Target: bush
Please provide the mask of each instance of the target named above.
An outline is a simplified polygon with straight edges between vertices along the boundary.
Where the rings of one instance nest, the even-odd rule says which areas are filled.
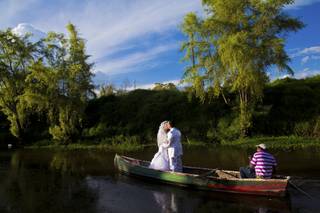
[[[232,141],[238,139],[240,136],[240,128],[239,117],[232,118],[234,117],[231,116],[226,116],[228,117],[224,117],[219,120],[217,128],[218,132],[217,138],[218,138],[222,141]]]
[[[309,122],[298,122],[300,123],[296,123],[294,129],[294,135],[302,137],[310,137],[312,132],[312,130],[311,126]]]
[[[116,136],[108,138],[105,138],[100,141],[102,145],[103,144],[117,145],[122,144],[138,144],[142,143],[139,141],[141,140],[139,136],[132,136],[116,135]]]

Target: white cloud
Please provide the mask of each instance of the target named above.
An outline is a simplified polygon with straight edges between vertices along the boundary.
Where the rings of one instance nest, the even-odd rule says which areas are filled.
[[[152,48],[145,51],[137,52],[123,56],[124,57],[113,59],[106,59],[105,62],[101,62],[96,64],[96,70],[98,70],[103,73],[111,75],[114,74],[119,74],[123,73],[134,72],[142,69],[142,66],[145,66],[147,62],[149,62],[156,58],[163,53],[173,49],[177,49],[178,48],[177,44],[168,44],[166,45],[160,45]],[[152,66],[152,64],[147,64],[147,66]]]
[[[285,74],[279,77],[272,78],[271,80],[280,79],[289,78],[293,77],[292,76],[288,74]]]
[[[295,51],[295,52],[290,55],[293,58],[297,57],[306,56],[306,55],[309,56],[312,54],[320,54],[320,46],[311,46],[313,47],[308,47],[303,49],[299,49]]]
[[[304,68],[305,69],[295,72],[294,76],[293,76],[286,74],[279,76],[275,76],[272,78],[271,79],[272,81],[278,79],[283,79],[289,77],[289,78],[302,79],[309,77],[316,76],[314,75],[318,75],[320,74],[320,70],[316,69]]]
[[[60,10],[47,15],[46,19],[40,18],[34,20],[34,24],[46,30],[55,30],[62,31],[67,22],[70,21],[76,25],[82,34],[87,40],[88,48],[88,52],[96,59],[102,58],[111,53],[115,53],[120,49],[125,48],[129,43],[151,39],[150,37],[153,33],[165,35],[172,30],[177,30],[178,26],[186,13],[191,11],[200,10],[201,4],[201,0],[195,0],[184,2],[177,0],[154,0],[150,1],[140,0],[116,0],[106,1],[92,0],[77,6],[74,10],[62,5]]]
[[[320,56],[318,55],[312,55],[310,56],[306,56],[302,58],[301,63],[301,64],[305,64],[310,61],[315,60],[320,60]]]
[[[310,60],[310,56],[306,56],[302,58],[301,63],[301,64],[305,64],[306,63]]]
[[[150,89],[154,88],[155,84],[156,83],[160,83],[165,84],[172,83],[177,86],[181,86],[180,84],[180,80],[178,79],[173,79],[175,80],[170,80],[161,82],[157,82],[149,84],[144,84],[138,85],[134,87],[132,86],[128,88],[129,92],[130,90],[139,89]]]
[[[295,78],[300,79],[301,79],[314,76],[317,75],[319,75],[320,74],[320,70],[314,69],[306,68],[301,71],[296,72],[294,76]]]
[[[180,85],[180,80],[176,79],[172,80],[171,80],[160,82],[158,82],[146,84],[132,85],[135,83],[133,82],[129,82],[129,81],[127,82],[128,86],[126,89],[127,91],[131,91],[137,89],[147,89],[145,90],[153,89],[155,87],[155,83],[160,83],[165,84],[172,83],[179,87],[179,86],[183,86],[184,85]],[[95,89],[95,93],[98,94],[100,93],[100,88],[96,88],[98,89]],[[118,88],[120,88],[123,86],[121,85],[120,84]]]
[[[131,91],[135,89],[151,89],[156,85],[153,83],[149,84],[144,84],[138,85],[134,87],[134,86],[129,87],[128,90]]]
[[[292,78],[299,79],[303,79],[308,77],[317,76],[315,75],[320,75],[320,69],[314,69],[307,67],[295,72],[293,76],[288,74],[283,74],[279,75],[280,73],[273,75],[271,75],[269,76],[271,81],[273,81],[277,79]]]
[[[35,28],[33,25],[25,23],[22,23],[20,24],[14,28],[12,30],[13,33],[19,36],[23,36],[27,34],[31,34],[30,35],[29,39],[33,42],[36,42],[40,40],[41,39],[46,37],[46,33],[45,33],[40,30]]]
[[[315,46],[307,48],[306,48],[300,51],[299,53],[300,55],[309,54],[320,53],[320,46]]]

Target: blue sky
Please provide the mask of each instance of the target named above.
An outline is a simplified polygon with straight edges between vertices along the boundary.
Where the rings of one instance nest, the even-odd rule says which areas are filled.
[[[179,26],[185,14],[192,11],[201,13],[201,0],[195,0],[78,0],[0,0],[0,29],[14,28],[23,23],[30,24],[36,32],[46,32],[51,31],[66,32],[65,26],[69,21],[75,24],[80,32],[82,37],[86,39],[87,51],[95,65],[94,70],[95,76],[94,80],[96,84],[111,83],[120,86],[126,82],[136,83],[137,87],[146,88],[152,87],[154,82],[172,82],[176,83],[181,79],[185,65],[179,61],[183,56],[179,49],[183,36],[179,30]],[[293,16],[298,17],[306,24],[305,28],[298,32],[289,34],[286,48],[292,59],[291,65],[297,78],[315,75],[320,73],[320,12],[320,0],[296,0],[296,4],[286,7],[286,12]],[[282,78],[285,73],[271,73],[272,78]]]

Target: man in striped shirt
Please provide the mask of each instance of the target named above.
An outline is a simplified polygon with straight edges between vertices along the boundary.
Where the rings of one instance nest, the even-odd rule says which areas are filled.
[[[250,162],[250,167],[248,168],[242,167],[240,168],[240,172],[241,178],[256,178],[254,177],[261,178],[271,178],[277,164],[275,159],[274,156],[267,152],[266,149],[267,148],[265,144],[261,144],[257,145],[257,151],[252,158]]]

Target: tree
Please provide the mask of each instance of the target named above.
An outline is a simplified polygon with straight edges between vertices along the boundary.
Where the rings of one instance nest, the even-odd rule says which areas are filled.
[[[178,90],[175,84],[173,83],[155,83],[155,86],[151,89],[154,90],[159,90],[157,91],[162,90],[176,90],[174,91]]]
[[[100,86],[100,90],[99,95],[100,97],[105,96],[114,95],[116,90],[115,86],[111,83],[107,84],[105,84]]]
[[[30,73],[29,66],[39,56],[38,51],[39,43],[32,43],[28,41],[28,35],[20,37],[12,33],[11,29],[7,29],[6,31],[0,31],[0,108],[10,122],[10,130],[12,134],[18,138],[20,143],[22,143],[24,139],[25,128],[28,115],[28,111],[22,101],[25,88],[25,82],[26,76]]]
[[[57,103],[63,103],[57,106],[59,114],[56,125],[48,129],[54,138],[65,143],[73,140],[80,135],[81,128],[85,110],[88,100],[95,95],[93,91],[94,87],[91,79],[92,75],[91,69],[93,65],[87,61],[89,57],[85,52],[85,44],[83,39],[78,36],[78,32],[73,24],[69,23],[67,26],[69,37],[67,40],[67,57],[60,72],[59,85],[61,91],[62,89],[62,95]]]
[[[83,39],[79,38],[78,33],[74,25],[68,23],[67,28],[69,34],[69,38],[65,38],[64,34],[50,33],[44,41],[43,50],[44,57],[39,60],[30,67],[31,72],[27,79],[28,87],[25,95],[25,99],[29,106],[36,108],[39,112],[46,111],[50,125],[49,130],[54,140],[64,143],[69,143],[79,136],[81,132],[82,121],[87,103],[90,98],[95,96],[93,91],[94,87],[91,81],[92,74],[91,72],[92,64],[87,61],[89,57],[85,52],[85,44]]]
[[[189,61],[191,65],[186,68],[183,80],[192,84],[197,96],[204,100],[208,96],[219,96],[226,89],[231,92],[237,93],[240,114],[239,118],[241,135],[246,136],[252,125],[252,114],[257,101],[262,99],[263,93],[263,88],[268,78],[266,74],[269,68],[275,65],[279,71],[286,71],[292,75],[293,71],[287,64],[290,60],[284,48],[286,34],[291,31],[296,31],[303,27],[303,23],[297,19],[289,16],[283,12],[283,7],[288,4],[295,2],[291,0],[272,0],[268,1],[254,0],[232,0],[228,1],[220,0],[202,0],[207,15],[202,19],[191,13],[186,16],[182,25],[182,31],[187,35],[187,41],[182,46],[182,50],[186,52],[184,60]]]

